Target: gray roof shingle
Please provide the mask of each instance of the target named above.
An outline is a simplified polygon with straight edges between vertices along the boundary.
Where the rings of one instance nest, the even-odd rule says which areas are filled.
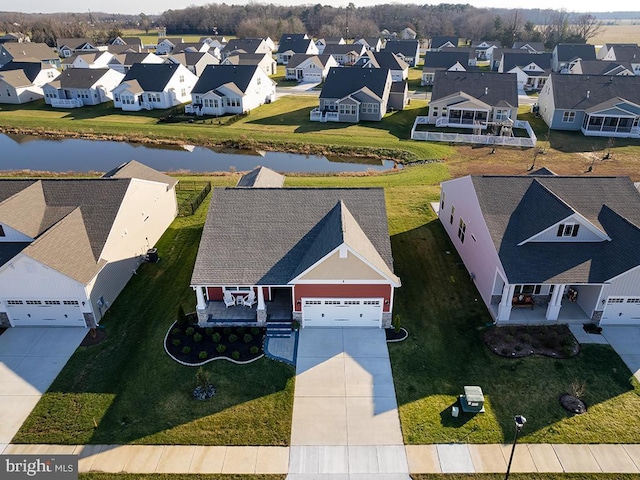
[[[386,69],[347,68],[331,67],[328,74],[321,92],[320,98],[336,98],[340,99],[365,87],[369,88],[373,93],[382,98],[384,94],[385,87],[390,71]]]
[[[193,88],[192,93],[199,94],[203,94],[230,83],[235,84],[238,89],[244,93],[247,89],[251,80],[256,73],[259,67],[256,65],[208,65],[203,71],[200,77]]]
[[[136,80],[144,92],[162,92],[166,86],[181,65],[177,64],[150,64],[134,63],[126,74],[121,83]]]
[[[374,263],[376,254],[380,257],[384,271],[394,272],[387,224],[384,191],[378,188],[349,189],[325,188],[227,188],[214,190],[191,281],[191,285],[286,285],[297,275],[319,260],[334,247],[345,241],[366,255]],[[348,233],[344,233],[341,224],[343,217]],[[362,230],[362,236],[357,232],[354,223]],[[369,241],[376,253],[371,255]]]
[[[517,78],[516,74],[505,74],[482,72],[473,72],[435,71],[434,82],[431,100],[437,100],[458,92],[463,92],[491,106],[497,106],[501,101],[504,105],[504,102],[513,107],[518,107]]]
[[[585,75],[567,75],[552,73],[550,79],[553,91],[554,104],[557,109],[564,109],[585,110],[591,107],[617,97],[639,104],[640,100],[640,77],[634,76],[607,76]]]
[[[72,88],[87,89],[92,87],[111,69],[107,68],[94,69],[86,68],[69,68],[64,71],[54,80],[50,83],[63,88]]]
[[[284,185],[285,176],[278,173],[266,167],[260,166],[243,175],[239,180],[236,186],[241,187],[268,188],[280,188]]]
[[[507,72],[516,67],[524,67],[532,63],[534,63],[543,70],[547,70],[551,68],[551,61],[552,53],[521,53],[505,52],[503,55],[503,72]]]
[[[583,60],[596,60],[595,46],[588,44],[565,44],[561,43],[556,46],[557,57],[559,61],[564,62],[580,58]]]

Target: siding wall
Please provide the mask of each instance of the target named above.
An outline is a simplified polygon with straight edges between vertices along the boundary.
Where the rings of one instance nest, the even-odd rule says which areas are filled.
[[[574,242],[599,242],[603,241],[601,237],[597,235],[586,227],[583,221],[573,215],[559,223],[576,223],[580,224],[577,236],[573,237],[574,236],[557,236],[558,225],[554,226],[548,229],[531,241],[534,242],[558,242],[562,243],[565,242],[569,243]]]
[[[2,226],[5,236],[0,238],[0,242],[30,242],[34,239],[0,222],[1,227]]]
[[[602,295],[600,300],[605,299],[609,296],[640,296],[640,266],[639,266],[621,275],[604,286]]]
[[[385,280],[382,276],[371,268],[352,253],[347,251],[347,258],[340,258],[339,252],[335,252],[316,267],[300,278],[302,280]]]

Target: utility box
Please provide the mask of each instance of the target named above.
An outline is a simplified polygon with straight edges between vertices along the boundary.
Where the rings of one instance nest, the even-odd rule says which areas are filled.
[[[157,263],[159,259],[158,255],[157,248],[152,248],[147,250],[146,256],[147,260],[151,263]]]
[[[485,413],[484,402],[484,398],[483,393],[481,387],[477,386],[464,386],[464,395],[460,395],[460,402],[461,408],[463,412],[480,413]]]

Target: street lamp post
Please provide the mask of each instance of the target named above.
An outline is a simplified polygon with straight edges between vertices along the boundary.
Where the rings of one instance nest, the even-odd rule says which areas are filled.
[[[515,433],[514,440],[509,460],[505,477],[505,480],[508,480],[510,474],[510,470],[517,442],[518,436],[526,422],[526,418],[521,415],[517,415],[514,417],[515,427]]]

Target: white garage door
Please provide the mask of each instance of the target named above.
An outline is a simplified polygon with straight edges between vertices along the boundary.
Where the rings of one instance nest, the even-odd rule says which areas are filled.
[[[9,299],[4,301],[11,323],[14,327],[23,326],[86,326],[80,306],[79,302],[75,300],[23,300]]]
[[[640,324],[640,297],[608,297],[606,306],[601,320],[601,324]]]
[[[341,299],[331,298],[302,298],[302,305],[303,327],[373,327],[380,328],[381,324],[383,299],[379,298],[345,298]]]
[[[322,80],[322,73],[320,72],[305,72],[304,75],[304,81],[309,82],[321,82]]]

